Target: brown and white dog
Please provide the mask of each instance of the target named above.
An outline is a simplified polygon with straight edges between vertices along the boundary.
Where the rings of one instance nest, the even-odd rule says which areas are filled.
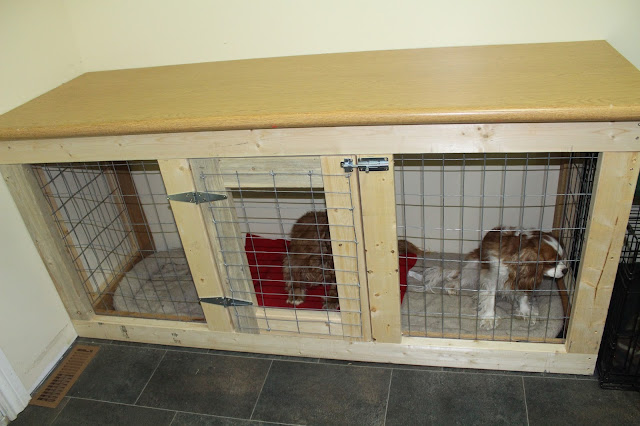
[[[555,279],[562,278],[569,270],[563,261],[564,250],[561,244],[549,233],[533,230],[518,230],[514,228],[504,228],[496,227],[487,233],[482,240],[480,246],[467,255],[461,270],[445,269],[437,266],[428,268],[424,271],[425,287],[432,288],[442,285],[449,294],[457,293],[458,288],[478,290],[478,315],[482,329],[493,329],[499,321],[495,311],[495,300],[498,295],[517,301],[516,315],[521,317],[533,324],[538,316],[538,308],[532,304],[531,294],[541,283],[544,277]]]
[[[299,218],[294,225],[290,233],[291,241],[287,253],[283,259],[283,278],[285,282],[285,287],[289,295],[287,303],[296,306],[304,302],[308,288],[320,285],[325,285],[324,309],[334,310],[339,308],[339,304],[330,233],[327,212],[323,211],[309,211]],[[424,252],[408,241],[398,240],[398,254],[404,254],[411,252],[419,256],[424,256]]]

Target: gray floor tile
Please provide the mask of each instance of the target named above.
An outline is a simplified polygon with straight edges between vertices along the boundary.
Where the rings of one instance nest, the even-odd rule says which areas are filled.
[[[248,426],[275,425],[272,423],[267,423],[256,421],[223,417],[186,413],[182,413],[178,412],[171,426]]]
[[[209,353],[220,355],[235,356],[257,358],[263,358],[267,359],[280,360],[302,362],[318,363],[320,359],[316,358],[301,357],[291,356],[279,355],[245,352],[241,352],[220,350],[216,350],[212,349]]]
[[[18,416],[15,420],[11,422],[11,426],[19,426],[23,425],[27,426],[34,425],[50,425],[55,419],[68,402],[70,398],[64,398],[56,408],[50,408],[28,405]]]
[[[420,371],[394,370],[392,380],[386,419],[386,425],[435,424],[456,424],[467,425],[498,424],[521,425],[527,424],[522,377],[494,375]]]
[[[418,370],[441,371],[443,367],[421,366],[417,365],[397,364],[386,363],[366,362],[345,360],[329,359],[320,359],[318,363],[340,365],[345,365],[359,367],[387,368],[393,368],[409,370]]]
[[[626,391],[600,390],[598,381],[524,377],[525,383],[526,396],[530,425],[583,425],[587,424],[610,425],[640,425],[640,393]]]
[[[272,361],[267,359],[248,358],[168,351],[138,401],[137,405],[155,407],[196,413],[249,419]]]
[[[77,337],[75,341],[76,344],[84,344],[89,345],[93,344],[98,345],[108,344],[112,342],[111,340],[103,339],[89,338],[81,337]]]
[[[133,404],[139,396],[165,352],[153,349],[108,345],[102,345],[96,356],[92,361],[71,389],[68,395],[74,397],[78,397],[113,402]]]
[[[152,426],[157,426],[170,425],[176,413],[169,411],[161,410],[97,401],[78,399],[72,398],[57,417],[53,425],[76,426],[74,425],[109,426],[117,425],[121,426],[128,425],[143,426],[147,425]]]
[[[149,344],[144,343],[129,341],[124,341],[112,340],[110,344],[119,346],[140,347],[149,349],[181,351],[190,352],[205,353],[209,353],[210,349],[175,346],[171,345]]]
[[[329,424],[370,425],[383,424],[385,408],[391,371],[390,369],[292,362],[274,361],[255,409],[252,419],[264,421],[300,424]]]

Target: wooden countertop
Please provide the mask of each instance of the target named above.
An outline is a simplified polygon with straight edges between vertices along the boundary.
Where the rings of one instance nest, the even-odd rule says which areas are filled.
[[[605,41],[441,48],[362,52],[217,62],[86,73],[0,117],[0,140],[18,139],[267,128],[454,123],[597,121],[640,120],[640,72]]]

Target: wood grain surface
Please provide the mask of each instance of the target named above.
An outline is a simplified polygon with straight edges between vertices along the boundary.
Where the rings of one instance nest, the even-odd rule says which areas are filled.
[[[547,122],[576,121],[631,121],[640,119],[640,72],[605,41],[418,49],[331,54],[231,61],[87,73],[5,114],[0,117],[0,140],[61,137],[272,128],[446,123]]]

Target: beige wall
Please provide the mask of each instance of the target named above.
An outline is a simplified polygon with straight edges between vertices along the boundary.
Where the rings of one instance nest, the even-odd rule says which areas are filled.
[[[640,67],[640,2],[636,0],[534,0],[524,1],[502,0],[322,0],[192,0],[186,1],[164,0],[66,0],[69,16],[86,71],[244,58],[280,56],[317,53],[443,46],[542,42],[605,39]]]
[[[0,348],[4,353],[27,390],[32,391],[73,340],[76,334],[50,280],[3,180],[0,181]],[[5,112],[67,81],[80,73],[79,58],[62,1],[38,0],[2,0],[0,4],[0,113]]]
[[[509,0],[457,1],[406,0],[391,2],[387,0],[326,0],[322,1],[286,0],[192,0],[188,1],[162,0],[0,0],[0,114],[86,71],[243,58],[349,51],[444,46],[605,39],[640,68],[640,0],[545,0],[518,2]],[[70,337],[66,315],[52,292],[52,286],[3,183],[0,183],[0,322],[0,346],[12,363],[28,389],[32,388]]]

